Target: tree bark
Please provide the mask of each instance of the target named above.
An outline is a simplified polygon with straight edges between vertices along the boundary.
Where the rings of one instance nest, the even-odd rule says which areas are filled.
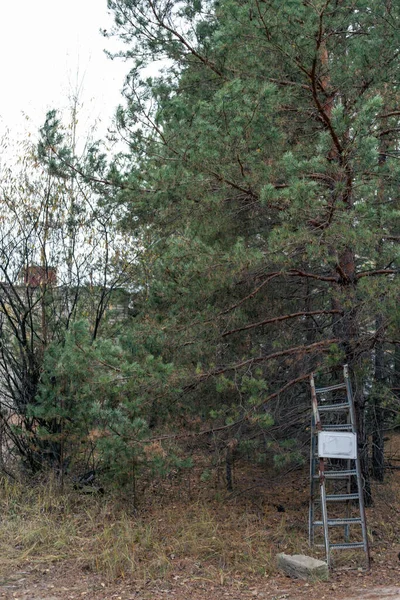
[[[382,389],[384,385],[384,352],[383,343],[380,339],[376,344],[375,349],[375,383],[372,401],[373,414],[372,445],[372,475],[375,480],[383,482],[384,478],[384,410],[382,404]],[[382,316],[378,315],[376,319],[376,330],[379,331],[382,327]]]

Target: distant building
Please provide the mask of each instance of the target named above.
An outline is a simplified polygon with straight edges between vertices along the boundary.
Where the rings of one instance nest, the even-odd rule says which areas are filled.
[[[55,267],[46,267],[38,265],[31,265],[24,268],[21,274],[21,280],[25,286],[28,286],[32,288],[36,288],[45,285],[56,285],[57,281],[57,271]]]

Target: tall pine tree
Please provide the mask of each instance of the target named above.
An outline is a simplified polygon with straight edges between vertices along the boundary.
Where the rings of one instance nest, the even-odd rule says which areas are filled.
[[[187,382],[181,411],[219,417],[235,439],[250,428],[259,427],[261,437],[274,420],[290,432],[299,406],[308,402],[306,387],[295,388],[314,370],[349,363],[356,378],[356,404],[361,459],[369,501],[366,393],[364,382],[373,379],[373,355],[382,381],[378,353],[397,336],[394,317],[398,288],[398,200],[399,76],[398,55],[400,6],[375,0],[251,1],[223,0],[213,3],[140,0],[108,0],[115,17],[115,32],[128,47],[120,53],[133,62],[125,87],[126,105],[118,110],[118,125],[129,142],[133,165],[129,184],[120,195],[120,200],[131,211],[123,226],[144,230],[149,241],[143,267],[146,277],[146,321],[158,340],[160,352],[178,365]],[[143,66],[162,58],[165,71],[157,77],[144,78]],[[162,408],[155,402],[155,414]]]

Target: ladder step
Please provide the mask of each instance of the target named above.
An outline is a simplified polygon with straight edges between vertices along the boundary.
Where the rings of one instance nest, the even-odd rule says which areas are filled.
[[[325,431],[352,431],[353,429],[353,425],[349,423],[350,424],[322,424],[322,430]]]
[[[349,549],[364,548],[364,542],[355,542],[351,543],[347,543],[331,544],[329,545],[330,549],[345,549],[343,550]]]
[[[354,476],[358,474],[357,473],[356,469],[348,469],[350,470],[336,471],[325,471],[325,478],[330,479],[337,479],[346,478],[350,476]]]
[[[357,473],[356,469],[349,469],[351,470],[333,471],[326,471],[324,472],[325,476],[325,479],[344,479],[348,477],[357,475]],[[314,479],[318,479],[321,477],[317,474],[314,474]]]
[[[328,526],[340,526],[356,524],[361,524],[361,518],[339,518],[335,519],[328,519],[327,522]],[[313,524],[316,526],[321,526],[323,525],[323,521],[315,521]]]
[[[326,496],[326,500],[329,501],[342,501],[355,500],[359,500],[359,495],[358,493],[355,493],[351,494],[331,494]]]
[[[341,403],[326,405],[319,405],[318,408],[319,412],[333,412],[338,411],[349,410],[350,409],[350,405],[347,401],[346,403]]]
[[[346,384],[344,383],[340,383],[342,384],[338,384],[326,387],[320,388],[316,388],[315,391],[318,394],[325,393],[341,389],[346,389]]]

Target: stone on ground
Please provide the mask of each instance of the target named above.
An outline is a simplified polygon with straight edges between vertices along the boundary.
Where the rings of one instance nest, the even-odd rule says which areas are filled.
[[[278,568],[292,578],[299,578],[305,580],[327,580],[329,577],[329,572],[327,563],[305,555],[287,555],[282,553],[277,555]]]

